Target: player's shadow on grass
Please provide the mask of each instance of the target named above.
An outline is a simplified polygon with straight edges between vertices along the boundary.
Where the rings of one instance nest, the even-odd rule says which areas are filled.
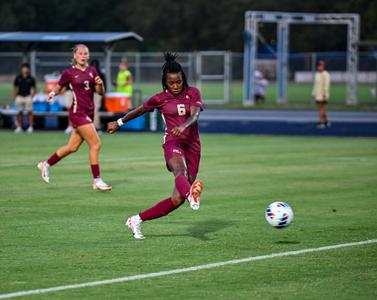
[[[225,221],[224,220],[212,219],[213,220],[208,220],[200,222],[196,222],[191,226],[187,228],[187,233],[160,234],[153,234],[147,236],[154,237],[170,237],[175,236],[179,237],[188,236],[204,241],[216,240],[216,236],[208,236],[224,229],[225,228],[233,225],[233,222]]]
[[[227,227],[234,225],[232,222],[216,219],[211,219],[213,220],[208,220],[200,222],[196,222],[191,226],[187,228],[187,233],[164,234],[150,235],[148,236],[159,237],[167,237],[178,236],[176,237],[190,236],[203,241],[209,241],[217,238],[212,236],[211,237],[207,236],[209,235],[222,230]]]
[[[211,219],[213,220],[208,220],[200,222],[196,222],[186,230],[188,230],[188,235],[201,240],[203,241],[207,241],[212,240],[217,238],[215,237],[211,237],[207,236],[209,235],[222,230],[234,224],[231,222],[218,219]]]

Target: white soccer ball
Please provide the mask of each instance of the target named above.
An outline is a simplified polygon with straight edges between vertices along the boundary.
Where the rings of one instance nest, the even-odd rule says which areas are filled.
[[[265,213],[265,217],[268,223],[272,226],[276,228],[284,228],[288,226],[292,221],[294,216],[292,208],[286,203],[284,202],[272,202],[267,208]]]

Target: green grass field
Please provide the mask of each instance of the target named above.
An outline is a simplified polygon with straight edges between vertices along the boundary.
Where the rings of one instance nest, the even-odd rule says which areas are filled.
[[[315,108],[312,102],[311,94],[312,84],[305,84],[289,83],[288,90],[288,97],[289,105],[286,106],[276,105],[276,100],[277,96],[276,89],[276,83],[272,82],[267,90],[267,100],[265,105],[260,105],[261,107],[266,108],[284,107],[289,108]],[[370,109],[377,105],[376,99],[372,97],[371,90],[375,85],[369,84],[359,84],[358,89],[359,108]],[[346,84],[333,84],[331,90],[331,98],[330,107],[348,109],[346,104]],[[218,83],[204,83],[201,90],[203,99],[223,99],[223,86]],[[233,81],[232,88],[231,103],[226,107],[242,107],[243,91],[242,82],[238,81]],[[144,95],[151,95],[160,89],[160,84],[142,84],[140,87]]]
[[[87,146],[83,145],[79,152],[63,160],[51,169],[51,182],[48,186],[41,181],[36,165],[39,160],[44,159],[67,141],[67,136],[60,132],[37,132],[32,135],[15,135],[9,131],[0,131],[0,175],[2,180],[0,194],[0,294],[101,280],[181,268],[235,259],[372,239],[377,239],[376,205],[377,183],[377,140],[364,138],[287,137],[239,135],[202,135],[202,159],[200,175],[205,187],[200,210],[195,212],[185,205],[164,218],[142,224],[146,240],[135,241],[123,224],[125,218],[169,196],[173,183],[173,176],[166,171],[161,148],[161,134],[120,133],[112,136],[102,135],[102,175],[113,187],[112,193],[102,193],[91,190],[91,176],[89,171]],[[100,286],[80,288],[24,297],[24,299],[301,299],[377,299],[377,243],[295,256],[280,257],[199,271]],[[269,203],[278,200],[287,201],[294,209],[295,219],[290,227],[280,230],[269,227],[264,218],[264,211]]]
[[[290,109],[316,109],[311,98],[311,84],[302,84],[290,83],[288,87],[288,105],[276,105],[276,85],[274,82],[269,85],[266,104],[258,105],[257,108]],[[347,110],[351,109],[366,110],[377,109],[377,102],[371,93],[371,89],[376,85],[370,84],[359,84],[358,89],[358,98],[359,104],[355,106],[350,106],[346,105],[346,84],[333,84],[331,90],[331,99],[329,109],[338,109]],[[224,105],[214,105],[223,108],[242,108],[243,90],[242,82],[238,81],[233,81],[232,88],[231,103]],[[201,90],[203,99],[223,99],[223,85],[219,83],[204,83]],[[5,105],[12,104],[12,87],[11,83],[0,83],[0,105]],[[144,83],[137,87],[141,90],[143,97],[150,96],[160,91],[161,87],[160,83]]]

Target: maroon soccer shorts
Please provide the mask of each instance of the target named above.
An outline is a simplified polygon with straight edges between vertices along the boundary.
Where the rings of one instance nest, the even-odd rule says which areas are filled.
[[[201,154],[200,153],[200,144],[190,143],[185,143],[181,141],[169,141],[163,144],[164,154],[165,159],[168,170],[171,171],[168,165],[170,159],[175,156],[181,156],[185,159],[187,167],[188,174],[195,179],[197,175],[199,168]]]
[[[69,116],[70,122],[71,120],[72,126],[73,128],[77,128],[83,125],[93,123],[94,115],[95,114],[87,115],[83,113],[70,113]]]

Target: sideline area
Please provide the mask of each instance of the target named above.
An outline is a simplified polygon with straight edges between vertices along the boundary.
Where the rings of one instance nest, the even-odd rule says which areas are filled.
[[[200,116],[199,123],[201,132],[206,133],[261,134],[287,135],[353,136],[368,137],[377,137],[377,112],[355,112],[331,111],[328,113],[331,124],[331,128],[319,129],[315,126],[318,120],[318,114],[316,111],[296,110],[230,110],[206,109]],[[36,123],[40,125],[35,127],[38,129],[58,129],[67,124],[66,119],[68,112],[35,112]],[[164,129],[161,118],[155,113],[153,114],[148,114],[130,122],[133,124],[126,124],[124,130],[137,131],[149,131],[153,122],[155,129],[160,131]],[[15,118],[16,112],[12,110],[0,110],[0,128],[11,128]],[[100,112],[101,121],[103,126],[108,122],[122,115],[108,112]]]
[[[349,136],[377,136],[377,112],[353,112],[331,111],[328,114],[331,124],[331,128],[319,129],[316,126],[318,119],[318,112],[314,111],[288,110],[205,110],[200,117],[200,124],[201,132],[216,133],[256,134],[293,135]]]

